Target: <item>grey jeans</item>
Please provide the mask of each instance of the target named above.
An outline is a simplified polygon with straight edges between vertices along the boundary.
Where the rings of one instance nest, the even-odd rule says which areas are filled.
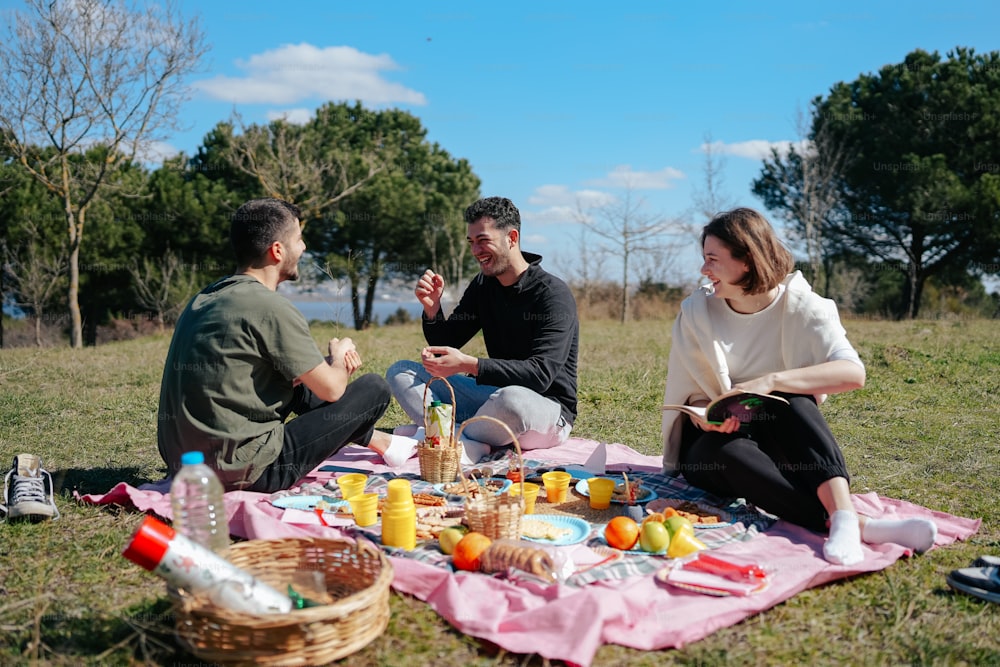
[[[477,384],[475,378],[461,375],[446,378],[455,393],[456,425],[476,416],[490,416],[506,424],[517,437],[522,450],[543,449],[560,445],[568,438],[572,427],[561,414],[561,404],[522,386],[499,387]],[[412,421],[419,425],[424,425],[424,398],[425,388],[431,377],[420,363],[404,359],[391,365],[385,374],[392,394]],[[512,443],[509,434],[501,427],[487,421],[471,423],[463,432],[464,437],[497,447]],[[452,400],[450,392],[443,382],[432,382],[427,398],[428,404],[433,398],[450,405]]]

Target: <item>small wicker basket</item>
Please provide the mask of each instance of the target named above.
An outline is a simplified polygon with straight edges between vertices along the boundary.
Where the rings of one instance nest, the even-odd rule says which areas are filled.
[[[419,442],[417,449],[421,479],[432,484],[452,483],[458,475],[462,450],[457,437],[453,437],[450,445],[444,446],[433,446],[425,441]],[[457,408],[453,389],[444,377],[434,377],[425,385],[424,396],[424,412],[425,430],[427,426],[427,394],[432,383],[436,381],[442,381],[447,386],[451,395],[452,413],[454,420]]]
[[[465,506],[467,522],[471,531],[482,533],[492,540],[504,538],[521,539],[521,520],[524,513],[524,483],[522,474],[520,481],[520,495],[514,496],[505,493],[500,495],[481,493],[474,497],[467,497]],[[456,439],[460,441],[461,434],[470,423],[482,420],[494,421],[506,430],[512,439],[521,469],[524,469],[523,455],[517,438],[506,424],[495,418],[487,416],[480,416],[464,421]],[[465,478],[459,470],[462,481],[465,482]]]
[[[381,550],[367,542],[313,538],[291,538],[271,540],[255,540],[233,544],[228,559],[235,565],[250,572],[267,584],[283,590],[306,574],[325,581],[326,597],[331,603],[280,614],[258,615],[218,608],[203,599],[180,593],[175,595],[176,634],[180,643],[195,656],[208,662],[224,664],[280,665],[318,665],[337,660],[360,650],[385,631],[390,617],[389,601],[393,570],[391,563]]]

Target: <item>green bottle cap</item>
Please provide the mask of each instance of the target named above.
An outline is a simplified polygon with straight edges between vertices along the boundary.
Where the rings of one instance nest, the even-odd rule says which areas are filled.
[[[437,399],[434,399],[430,405],[430,407],[434,408],[438,407],[442,405],[441,401]]]

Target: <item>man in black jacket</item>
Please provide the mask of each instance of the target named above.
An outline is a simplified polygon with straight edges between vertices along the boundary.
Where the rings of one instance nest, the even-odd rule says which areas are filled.
[[[387,370],[387,380],[396,399],[414,422],[423,425],[424,387],[433,376],[447,377],[455,392],[456,424],[475,416],[491,415],[508,425],[525,451],[561,445],[569,435],[577,410],[577,364],[579,327],[575,301],[567,284],[540,267],[541,256],[521,252],[519,211],[508,198],[492,197],[476,201],[464,211],[471,251],[480,266],[480,273],[470,282],[458,304],[447,319],[441,310],[444,278],[428,269],[418,281],[414,292],[423,306],[423,330],[428,346],[422,350],[420,362],[398,361]],[[491,449],[511,443],[509,434],[497,425],[483,420],[472,424],[462,433],[466,446],[466,462],[476,462]],[[481,330],[489,357],[477,359],[459,349]],[[451,396],[443,382],[432,382],[428,398],[450,404]]]

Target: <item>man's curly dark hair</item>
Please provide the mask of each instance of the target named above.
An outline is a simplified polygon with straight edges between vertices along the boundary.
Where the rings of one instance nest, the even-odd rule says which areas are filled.
[[[494,219],[496,228],[502,230],[515,229],[520,232],[521,221],[519,211],[510,199],[500,197],[489,197],[478,200],[465,209],[464,218],[467,225],[486,217]]]

